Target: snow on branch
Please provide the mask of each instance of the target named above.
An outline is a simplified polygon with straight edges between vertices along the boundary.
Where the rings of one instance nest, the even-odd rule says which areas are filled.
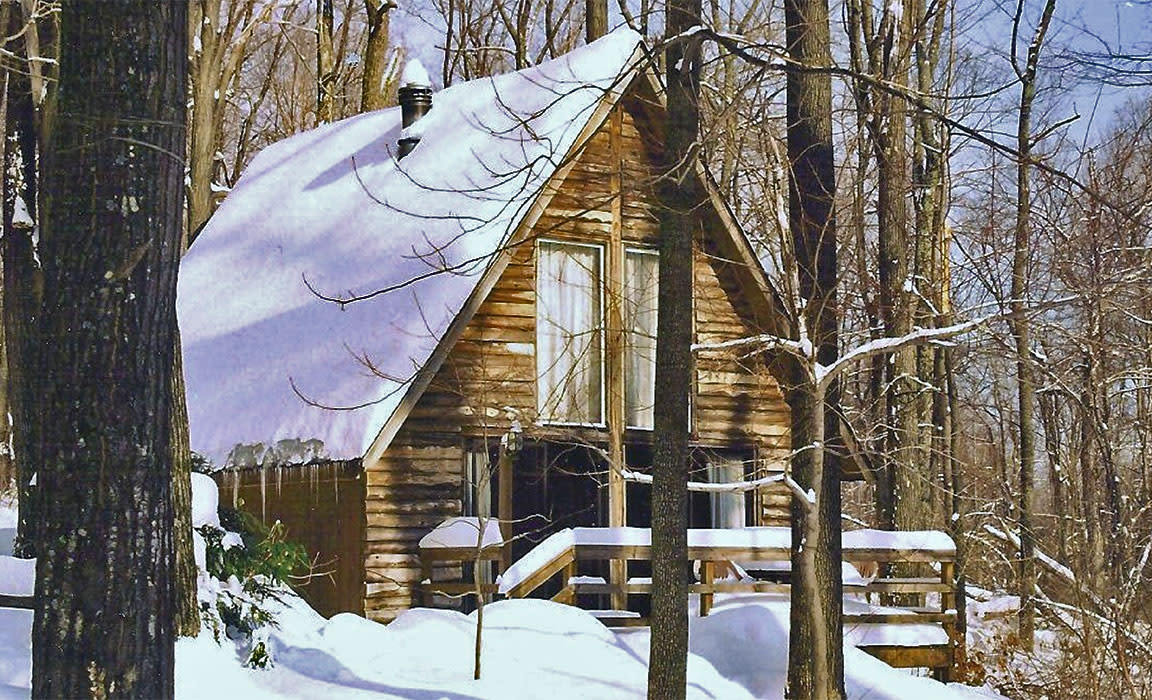
[[[807,512],[811,512],[816,504],[816,495],[814,490],[810,488],[806,490],[788,474],[786,473],[783,480],[785,484],[793,494],[796,500],[803,508]]]
[[[1034,553],[1037,560],[1049,571],[1073,586],[1077,585],[1076,576],[1072,570],[1036,547]],[[1021,543],[1018,535],[1011,531],[1003,531],[990,524],[985,524],[983,529],[994,538],[1009,544],[1018,549]]]
[[[810,342],[803,340],[793,340],[770,334],[762,334],[753,336],[712,343],[695,343],[690,347],[693,352],[712,350],[747,349],[751,352],[780,350],[806,361],[812,357],[813,349]]]
[[[991,315],[941,328],[919,328],[908,334],[897,337],[886,337],[874,339],[847,352],[830,365],[817,365],[815,373],[817,384],[826,388],[834,378],[844,371],[851,364],[875,355],[890,353],[908,346],[928,344],[941,344],[947,340],[970,331],[988,322],[997,316]]]
[[[686,489],[691,492],[724,493],[741,493],[755,490],[766,485],[789,481],[788,477],[782,473],[753,480],[726,482],[717,483],[689,481]],[[638,472],[625,468],[621,470],[624,480],[638,483],[651,484],[653,480],[652,475]]]

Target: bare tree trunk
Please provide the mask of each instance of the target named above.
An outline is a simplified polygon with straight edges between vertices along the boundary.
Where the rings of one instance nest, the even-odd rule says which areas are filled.
[[[15,489],[17,484],[17,475],[11,449],[11,424],[7,417],[11,415],[8,403],[9,388],[7,351],[3,330],[4,323],[0,320],[0,492],[6,491],[10,488]],[[0,66],[0,72],[3,76],[3,83],[0,89],[0,126],[3,130],[0,143],[0,168],[6,163],[6,157],[8,136],[7,125],[8,85],[12,79],[10,68]],[[12,213],[5,188],[0,203],[3,208],[2,217],[3,234],[6,238],[12,228]],[[0,31],[8,31],[12,14],[13,2],[0,3]],[[2,258],[2,247],[0,247],[0,319],[4,318]]]
[[[949,131],[924,109],[915,109],[913,115],[912,201],[914,205],[917,235],[915,276],[924,296],[932,300],[932,304],[918,304],[914,307],[919,313],[914,322],[921,327],[948,325],[945,316],[950,314],[950,273],[949,258],[951,239],[947,226],[947,214],[949,206],[948,167]],[[929,449],[924,478],[928,499],[933,500],[938,490],[933,485],[947,483],[942,475],[951,468],[950,442],[945,435],[948,412],[944,354],[945,349],[917,345],[917,372],[920,377],[931,379],[932,393],[920,392],[928,407],[917,407],[917,414],[931,417],[918,442]],[[949,92],[950,82],[945,77],[943,89],[937,89],[941,47],[951,2],[934,3],[930,10],[925,9],[923,0],[912,0],[910,8],[913,23],[922,28],[911,38],[917,88],[922,95]],[[923,525],[932,526],[939,522],[937,513],[948,515],[953,511],[947,499],[941,499],[938,507],[935,503],[923,516]],[[942,111],[947,110],[943,100],[935,100],[935,106]]]
[[[654,431],[652,504],[652,596],[650,657],[648,696],[650,700],[675,700],[685,698],[688,637],[687,485],[689,470],[689,395],[692,384],[692,271],[693,241],[703,197],[697,178],[696,148],[699,131],[700,46],[695,42],[675,41],[666,48],[667,108],[666,144],[659,187],[660,200],[659,287],[655,388]],[[668,0],[666,36],[673,37],[700,22],[701,0]]]
[[[385,108],[389,93],[388,70],[390,11],[397,6],[390,0],[364,0],[368,22],[361,93],[361,111],[366,112]]]
[[[922,19],[922,8],[916,3],[899,13],[889,4],[883,5],[877,22],[873,4],[864,0],[849,0],[846,8],[853,69],[871,79],[855,81],[854,90],[857,107],[877,168],[878,312],[885,337],[901,337],[911,330],[913,318],[920,313],[912,262],[916,257],[917,239],[911,235],[906,201],[909,190],[909,167],[907,147],[907,106],[904,98],[873,87],[873,80],[899,85],[908,85],[914,38],[913,25]],[[921,425],[929,420],[929,404],[918,377],[928,377],[927,367],[917,361],[927,350],[908,346],[872,366],[883,375],[872,379],[882,395],[884,444],[875,493],[879,522],[886,528],[923,529],[930,509],[926,453]]]
[[[215,154],[217,150],[216,103],[220,98],[221,85],[213,76],[215,66],[219,60],[219,53],[223,50],[219,28],[221,0],[195,0],[191,14],[189,31],[199,34],[199,50],[193,52],[190,86],[191,107],[188,158],[188,232],[186,246],[191,244],[202,225],[206,222],[212,211],[211,191],[215,168]]]
[[[1028,287],[1027,273],[1030,245],[1030,221],[1031,113],[1036,91],[1035,79],[1041,47],[1055,7],[1055,0],[1047,0],[1040,20],[1029,46],[1025,65],[1021,68],[1014,62],[1021,85],[1017,138],[1018,155],[1016,216],[1011,287],[1011,323],[1015,344],[1018,391],[1018,421],[1019,485],[1018,523],[1020,534],[1019,569],[1019,591],[1021,602],[1019,621],[1019,637],[1022,648],[1030,650],[1034,647],[1034,626],[1036,573],[1034,556],[1033,501],[1035,458],[1035,430],[1034,411],[1035,395],[1034,374],[1030,354],[1029,323],[1026,315]],[[1016,54],[1015,43],[1025,2],[1019,0],[1013,32],[1013,59]]]
[[[192,461],[188,430],[188,420],[182,364],[182,352],[177,329],[173,355],[174,364],[171,382],[171,448],[174,568],[175,614],[174,626],[177,637],[194,637],[200,632],[200,614],[197,595],[198,574],[194,555],[192,519],[191,466]]]
[[[842,603],[839,461],[835,452],[827,448],[827,437],[838,433],[838,391],[834,385],[825,397],[796,371],[788,394],[792,415],[793,475],[800,486],[815,495],[814,504],[793,502],[793,526],[791,612],[788,677],[788,697],[794,700],[833,700],[845,697],[843,680]],[[789,220],[799,277],[799,293],[805,304],[803,323],[811,335],[819,364],[831,365],[837,356],[836,233],[833,209],[835,186],[831,115],[831,83],[829,74],[802,70],[787,73],[787,132],[788,158],[791,166]],[[790,58],[801,67],[818,68],[831,65],[828,0],[785,0],[787,46]],[[818,449],[799,449],[813,443]]]
[[[182,225],[187,51],[186,4],[146,1],[108,3],[91,0],[64,4],[61,25],[60,115],[43,160],[45,193],[41,252],[45,267],[43,332],[53,339],[50,356],[44,358],[43,464],[39,472],[44,530],[37,565],[37,598],[33,631],[33,697],[172,697],[174,660],[170,443],[170,403],[176,324],[174,304]]]
[[[590,43],[603,36],[607,33],[608,27],[608,13],[607,0],[586,0],[585,5],[586,37],[586,41]]]
[[[250,43],[258,28],[267,24],[278,3],[261,3],[256,0],[230,0],[226,5],[220,0],[194,0],[189,7],[189,35],[198,39],[190,49],[191,63],[190,93],[191,103],[188,155],[188,217],[185,247],[190,246],[218,203],[217,187],[223,171],[220,153],[223,149],[225,112],[229,104],[229,95],[237,85],[239,72],[251,55]],[[258,99],[250,107],[249,119],[242,128],[237,150],[236,168],[242,165],[252,120],[268,87],[266,82]],[[279,48],[285,34],[278,31],[270,62],[273,66],[282,54]],[[290,5],[280,18],[286,24],[290,22],[295,5]]]
[[[1038,401],[1040,422],[1044,432],[1045,448],[1048,465],[1048,478],[1052,501],[1052,509],[1056,524],[1057,554],[1060,562],[1069,562],[1068,537],[1068,515],[1064,490],[1067,469],[1063,462],[1064,451],[1060,418],[1060,396],[1056,391],[1039,394]]]
[[[7,88],[6,131],[9,136],[4,163],[4,212],[5,234],[3,238],[4,330],[8,368],[8,413],[11,417],[11,446],[16,468],[19,515],[15,551],[18,556],[33,557],[37,551],[39,512],[36,488],[30,484],[40,465],[41,384],[39,330],[42,278],[33,229],[27,222],[17,225],[13,218],[18,203],[31,218],[37,216],[38,202],[37,152],[38,148],[37,119],[28,76],[24,71],[12,71],[9,76]]]
[[[333,0],[316,0],[318,5],[317,14],[317,59],[316,68],[317,90],[317,124],[331,123],[335,118],[335,95],[336,79]]]

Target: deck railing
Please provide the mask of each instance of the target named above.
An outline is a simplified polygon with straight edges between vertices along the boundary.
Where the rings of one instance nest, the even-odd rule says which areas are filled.
[[[914,644],[858,644],[862,648],[894,666],[931,668],[938,677],[947,679],[955,663],[958,640],[956,612],[955,544],[942,532],[895,532],[860,530],[843,533],[843,556],[846,561],[885,564],[915,563],[936,565],[935,575],[919,577],[888,577],[846,582],[845,593],[856,593],[871,598],[873,594],[939,594],[939,605],[934,608],[859,606],[845,612],[844,627],[864,625],[907,625],[936,626],[939,631]],[[560,589],[551,599],[573,605],[589,594],[612,596],[651,595],[650,579],[634,579],[614,584],[596,575],[580,575],[590,564],[615,561],[651,561],[650,531],[643,528],[577,528],[556,533],[503,573],[498,591],[510,598],[528,596],[555,577],[560,576]],[[709,615],[718,593],[786,593],[790,587],[786,581],[734,580],[717,576],[731,562],[786,564],[791,558],[791,534],[789,528],[748,528],[731,530],[690,530],[688,534],[688,559],[699,562],[699,581],[689,585],[690,592],[699,595],[699,615]],[[607,625],[645,625],[645,619],[617,611],[597,611]]]

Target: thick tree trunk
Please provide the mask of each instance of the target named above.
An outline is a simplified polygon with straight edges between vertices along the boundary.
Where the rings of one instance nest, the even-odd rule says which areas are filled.
[[[835,451],[827,449],[825,437],[838,434],[838,391],[834,384],[824,396],[797,370],[788,394],[792,413],[792,449],[815,444],[817,448],[794,451],[793,474],[800,486],[815,495],[815,504],[793,504],[793,585],[791,589],[791,625],[789,646],[788,697],[794,700],[832,700],[844,697],[843,672],[839,464]],[[806,303],[803,320],[817,349],[816,361],[830,366],[837,356],[836,235],[833,207],[835,184],[831,116],[831,83],[829,75],[811,71],[790,71],[787,76],[787,143],[791,168],[789,216],[801,296]],[[823,67],[831,65],[827,0],[786,0],[785,5],[787,46],[790,58],[804,67]]]
[[[41,396],[39,326],[42,278],[32,228],[26,224],[15,225],[13,218],[17,202],[34,218],[37,210],[37,120],[27,75],[14,70],[10,75],[7,88],[6,131],[10,138],[5,150],[4,173],[4,208],[5,234],[2,241],[4,300],[3,318],[8,368],[8,413],[11,417],[11,452],[16,467],[19,514],[15,551],[18,556],[35,557],[39,521],[36,489],[30,484],[40,464],[39,433],[41,414],[39,402]]]
[[[608,5],[607,0],[585,0],[586,41],[590,43],[603,36],[608,32]]]
[[[699,106],[700,52],[696,43],[674,42],[668,46],[666,57],[668,94],[664,171],[659,184],[661,198],[658,327],[655,388],[653,476],[652,503],[652,594],[650,660],[648,697],[652,700],[676,700],[685,697],[688,635],[687,486],[689,467],[689,394],[692,383],[692,273],[693,239],[703,195],[698,186],[694,149],[699,133]],[[671,37],[700,22],[700,0],[669,0],[667,34]]]
[[[317,0],[317,57],[316,68],[317,90],[317,124],[324,124],[334,121],[336,112],[335,107],[336,68],[335,63],[333,0]]]
[[[390,10],[397,6],[390,0],[364,0],[368,23],[361,94],[361,111],[366,112],[381,109],[387,106],[389,87],[386,83],[388,70]]]
[[[33,697],[170,697],[173,693],[172,505],[170,498],[170,402],[175,336],[175,285],[180,246],[184,167],[187,46],[186,4],[141,0],[110,3],[90,0],[63,4],[61,21],[63,54],[59,93],[60,116],[43,160],[45,190],[41,255],[45,268],[43,332],[53,342],[44,363],[43,462],[38,481],[43,492],[43,536],[37,570],[37,599],[33,637]]]

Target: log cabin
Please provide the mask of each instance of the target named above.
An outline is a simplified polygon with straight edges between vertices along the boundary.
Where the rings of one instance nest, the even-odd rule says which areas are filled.
[[[518,72],[453,85],[434,94],[419,70],[405,70],[400,106],[328,124],[270,146],[256,157],[199,236],[182,263],[178,299],[191,446],[218,469],[223,498],[258,506],[257,514],[284,519],[292,536],[315,544],[315,533],[337,525],[344,543],[320,555],[339,558],[337,600],[311,601],[327,614],[347,609],[382,621],[417,603],[422,575],[416,543],[439,523],[456,515],[496,516],[512,543],[512,558],[563,526],[648,525],[648,484],[625,478],[650,469],[658,270],[659,208],[654,184],[659,173],[664,113],[660,84],[640,35],[620,30],[561,57]],[[732,351],[698,351],[691,400],[693,480],[716,482],[750,481],[782,469],[789,447],[789,409],[761,358]],[[755,251],[705,173],[699,174],[708,204],[700,214],[693,257],[695,339],[703,345],[776,329],[780,312]],[[718,527],[787,523],[789,496],[778,484],[743,492],[692,494],[690,515],[695,526]],[[353,477],[357,485],[336,490],[342,505],[333,512],[294,506],[295,515],[281,515],[267,500],[287,472],[322,468]]]

